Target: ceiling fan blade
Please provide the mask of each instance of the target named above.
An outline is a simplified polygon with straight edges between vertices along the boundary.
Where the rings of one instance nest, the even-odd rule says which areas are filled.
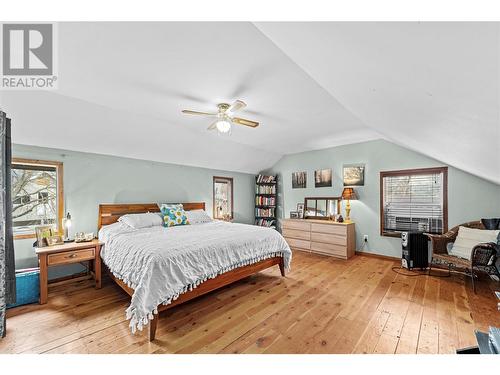
[[[259,126],[259,122],[257,122],[241,118],[237,117],[233,117],[232,120],[232,122],[236,123],[236,124],[248,126],[254,128],[258,126]]]
[[[214,121],[207,129],[208,130],[212,130],[216,129],[216,127],[218,120]]]
[[[211,116],[215,116],[218,114],[214,113],[211,113],[203,112],[188,110],[182,110],[182,113],[187,114],[194,115]]]
[[[240,100],[236,100],[233,104],[231,104],[229,108],[225,111],[228,112],[233,112],[237,111],[246,107],[246,103]]]

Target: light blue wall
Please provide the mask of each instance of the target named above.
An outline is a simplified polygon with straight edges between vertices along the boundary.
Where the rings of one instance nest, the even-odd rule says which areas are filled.
[[[234,178],[234,210],[235,222],[254,223],[254,175],[147,161],[94,154],[44,148],[13,144],[13,157],[59,161],[64,163],[64,191],[66,211],[72,214],[72,231],[97,232],[98,203],[179,202],[205,202],[207,212],[212,213],[212,176],[225,176]],[[34,240],[15,240],[16,265],[17,269],[38,266],[32,245]],[[50,276],[55,277],[74,272],[78,272],[83,269],[79,265],[68,268],[52,268]]]
[[[365,164],[365,186],[356,188],[359,200],[351,202],[351,219],[356,223],[357,249],[361,250],[363,234],[369,235],[368,243],[362,250],[368,252],[391,256],[401,257],[400,239],[380,236],[379,203],[379,171],[442,166],[445,164],[383,140],[366,142],[285,156],[267,172],[279,175],[279,202],[278,217],[289,217],[289,212],[296,209],[296,204],[304,201],[304,197],[341,196],[342,188],[342,164],[361,163]],[[449,227],[465,222],[486,217],[500,217],[500,186],[489,182],[452,167],[448,167],[448,199]],[[314,188],[314,169],[333,168],[333,188]],[[291,189],[291,174],[296,171],[307,171],[307,189]],[[344,204],[341,212],[345,216]]]
[[[170,201],[205,201],[210,213],[212,206],[212,176],[217,175],[234,177],[234,189],[235,222],[253,223],[254,213],[254,175],[93,154],[20,145],[13,145],[13,157],[62,161],[64,165],[64,184],[66,207],[73,215],[74,231],[96,231],[98,203],[118,203]],[[339,196],[342,190],[341,170],[343,164],[362,163],[366,165],[365,186],[356,188],[360,200],[351,202],[352,208],[351,218],[356,222],[358,250],[362,246],[362,234],[368,234],[369,240],[363,251],[400,257],[399,239],[379,236],[379,172],[385,170],[442,166],[439,162],[386,141],[379,140],[368,142],[284,156],[272,169],[272,173],[279,173],[279,204],[278,215],[288,217],[290,211],[307,196]],[[500,216],[500,186],[483,180],[449,166],[448,178],[449,226],[483,217]],[[31,240],[15,240],[16,268],[34,267],[37,263]],[[313,174],[315,169],[333,168],[333,188],[314,188]],[[308,172],[307,189],[291,189],[291,172],[303,170]],[[77,266],[63,269],[52,268],[51,278],[83,269]]]

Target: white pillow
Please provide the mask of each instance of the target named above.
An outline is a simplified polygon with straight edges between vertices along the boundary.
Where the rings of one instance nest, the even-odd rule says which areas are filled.
[[[159,226],[163,225],[163,221],[161,216],[157,214],[147,212],[149,213],[133,214],[127,214],[120,217],[118,221],[131,227],[137,229],[155,226]]]
[[[188,220],[191,225],[193,225],[211,222],[212,218],[203,210],[199,209],[197,210],[186,211],[186,215]]]
[[[473,247],[481,243],[489,242],[498,243],[499,236],[500,230],[486,230],[469,228],[461,226],[460,225],[457,237],[449,253],[451,255],[470,260]]]

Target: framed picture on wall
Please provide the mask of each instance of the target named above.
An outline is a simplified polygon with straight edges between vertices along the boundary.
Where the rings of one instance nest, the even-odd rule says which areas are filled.
[[[364,186],[364,180],[365,164],[348,164],[343,166],[343,186]]]
[[[315,170],[314,174],[315,180],[315,188],[324,187],[332,187],[332,169],[323,169],[319,170]]]
[[[301,172],[293,172],[292,175],[292,187],[293,189],[300,188],[306,188],[307,182],[307,174],[306,170]]]

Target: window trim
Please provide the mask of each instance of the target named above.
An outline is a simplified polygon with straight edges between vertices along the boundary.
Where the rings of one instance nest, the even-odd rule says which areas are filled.
[[[18,164],[40,166],[47,166],[56,167],[57,181],[57,226],[56,230],[62,235],[62,222],[64,214],[64,182],[63,163],[58,161],[50,161],[34,159],[16,158],[12,158],[11,164],[11,168],[15,168],[15,165]],[[14,234],[14,240],[23,239],[36,238],[36,234],[34,231],[33,233],[21,234]]]
[[[384,177],[403,176],[413,175],[432,174],[443,173],[443,233],[448,232],[448,167],[433,167],[429,168],[423,168],[402,170],[386,171],[380,171],[380,205],[379,209],[380,213],[380,235],[386,237],[396,237],[398,238],[402,235],[398,232],[392,232],[384,231],[383,221],[384,223],[384,198],[383,179]]]
[[[231,207],[230,220],[234,220],[234,181],[232,177],[214,176],[213,177],[213,199],[212,203],[213,209],[213,216],[214,220],[216,218],[215,195],[215,183],[220,181],[221,180],[225,181],[230,182],[231,186]]]

